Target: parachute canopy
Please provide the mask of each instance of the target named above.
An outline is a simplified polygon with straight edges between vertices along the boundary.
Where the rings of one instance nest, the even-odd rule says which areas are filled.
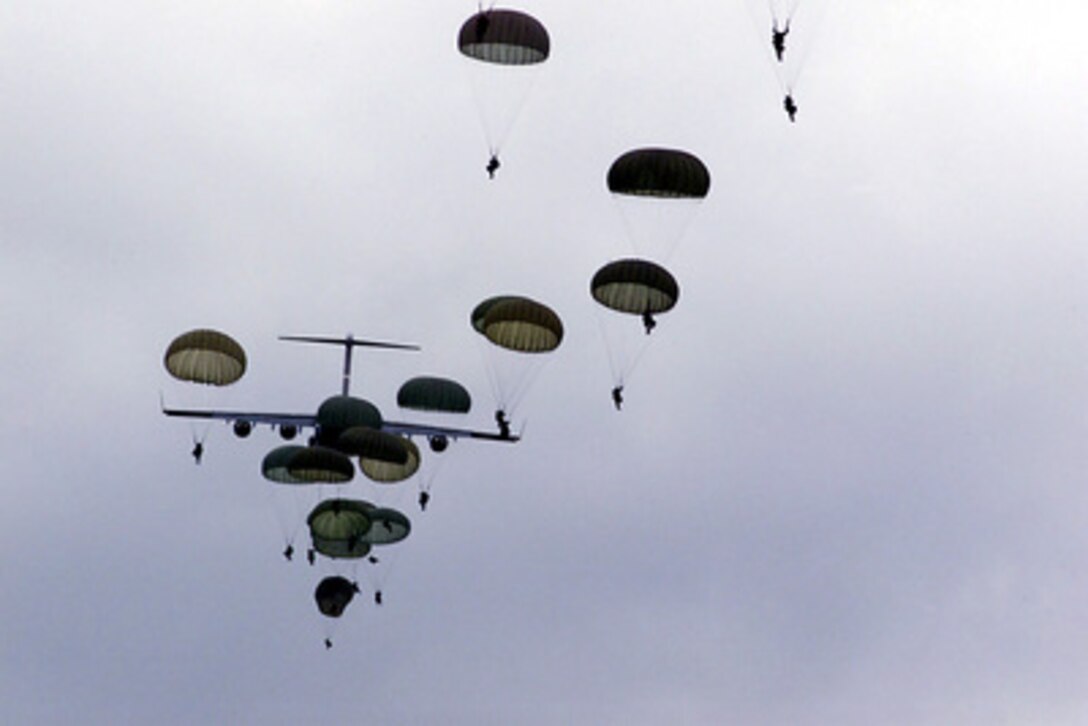
[[[317,410],[316,421],[319,443],[328,446],[335,446],[337,440],[344,431],[355,426],[364,426],[373,429],[380,429],[382,425],[382,417],[380,411],[368,401],[351,396],[337,395],[326,399]]]
[[[402,437],[363,426],[355,426],[346,430],[338,437],[336,445],[337,450],[349,454],[377,460],[394,464],[405,464],[408,460],[409,454]]]
[[[604,266],[593,276],[590,287],[593,298],[606,307],[621,312],[639,315],[645,313],[655,314],[670,310],[678,301],[679,289],[677,282],[666,269],[651,261],[634,258],[616,260]]]
[[[375,507],[368,502],[361,500],[336,498],[321,501],[306,518],[313,540],[340,540],[361,539],[366,535],[371,525],[371,520],[368,513]]]
[[[540,63],[547,59],[550,49],[550,39],[544,26],[534,18],[519,11],[503,9],[492,9],[477,13],[464,22],[458,36],[458,47],[461,53],[470,58],[484,62],[506,65],[528,65]]]
[[[407,459],[402,463],[398,463],[375,458],[361,457],[359,461],[359,468],[367,478],[379,483],[395,483],[409,478],[418,470],[421,461],[419,449],[409,438],[399,437],[407,454]]]
[[[246,355],[241,345],[228,335],[211,329],[196,329],[180,335],[170,343],[164,356],[164,365],[171,375],[181,380],[218,386],[229,385],[242,377],[246,368]]]
[[[291,456],[286,463],[287,475],[300,482],[346,483],[354,477],[354,465],[348,457],[339,451],[321,446],[303,447]]]
[[[409,519],[400,511],[390,508],[375,508],[369,512],[372,521],[371,528],[365,536],[365,540],[374,545],[381,545],[390,544],[401,541],[407,537],[411,528]]]
[[[470,316],[470,321],[473,329],[481,335],[485,335],[484,322],[489,311],[497,304],[508,301],[522,299],[521,297],[510,295],[491,296],[477,305],[473,310]]]
[[[310,482],[291,475],[289,471],[289,464],[292,458],[307,447],[296,445],[286,445],[275,448],[263,458],[261,470],[264,477],[272,482],[287,484],[301,484]]]
[[[510,296],[496,301],[488,307],[481,324],[482,332],[491,342],[500,347],[519,352],[530,353],[549,352],[557,348],[563,338],[563,325],[557,314],[547,306],[524,297]]]
[[[353,598],[357,588],[353,583],[341,576],[331,576],[325,578],[317,585],[314,596],[319,610],[323,615],[334,618],[340,617]]]
[[[403,384],[397,394],[397,403],[400,407],[414,410],[455,413],[467,413],[471,407],[471,398],[469,392],[459,383],[450,379],[436,377],[423,376],[413,378]]]
[[[710,175],[705,165],[695,156],[685,151],[660,148],[644,148],[628,151],[614,161],[607,174],[607,187],[613,194],[667,198],[689,198],[700,199],[707,196],[710,185]]]
[[[372,548],[371,544],[362,536],[353,536],[345,538],[324,538],[317,535],[312,535],[312,544],[314,551],[332,559],[359,559],[368,555]]]

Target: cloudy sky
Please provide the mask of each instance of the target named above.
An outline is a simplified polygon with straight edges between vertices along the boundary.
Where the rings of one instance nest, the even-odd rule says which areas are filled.
[[[796,125],[786,121],[757,1],[655,3],[534,1],[522,7],[547,25],[553,44],[502,150],[503,168],[492,182],[471,71],[453,41],[473,2],[5,0],[0,10],[0,453],[5,469],[0,524],[0,719],[7,723],[288,723],[351,718],[377,723],[1083,724],[1088,717],[1088,453],[1088,260],[1082,231],[1088,172],[1085,9],[1074,2],[800,0],[813,22],[790,37],[806,49]],[[565,320],[566,337],[513,417],[526,436],[516,447],[462,441],[426,465],[434,500],[420,515],[415,480],[392,492],[353,482],[350,494],[398,506],[413,517],[413,535],[387,556],[383,608],[361,597],[332,628],[313,606],[312,589],[331,566],[283,561],[278,506],[258,462],[280,439],[266,428],[241,441],[214,425],[202,466],[192,465],[190,426],[159,414],[160,392],[169,403],[310,412],[338,387],[338,351],[277,342],[280,333],[354,334],[419,343],[423,353],[370,352],[357,359],[355,388],[392,416],[398,383],[421,372],[456,376],[475,393],[469,425],[490,427],[492,405],[480,344],[466,320],[477,301],[509,291],[547,301]],[[586,292],[597,267],[632,251],[604,173],[619,153],[648,144],[689,149],[709,166],[714,185],[668,264],[683,290],[627,384],[625,410],[613,411],[602,315]],[[160,362],[172,336],[205,325],[228,331],[246,346],[251,366],[242,382],[210,399],[170,380]]]

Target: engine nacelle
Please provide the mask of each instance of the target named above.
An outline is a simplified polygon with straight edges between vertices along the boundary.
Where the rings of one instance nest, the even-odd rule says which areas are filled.
[[[252,431],[252,422],[245,420],[236,420],[233,425],[233,431],[236,436],[240,438],[245,438],[249,436]]]
[[[281,425],[279,428],[279,434],[283,440],[293,440],[296,436],[298,432],[298,428],[294,425]]]
[[[448,438],[444,435],[435,435],[428,438],[429,445],[432,451],[436,453],[441,453],[447,449],[449,442]]]

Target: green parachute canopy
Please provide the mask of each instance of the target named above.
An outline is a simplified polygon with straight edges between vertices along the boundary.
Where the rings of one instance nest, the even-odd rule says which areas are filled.
[[[401,541],[407,537],[411,529],[410,521],[404,514],[397,510],[390,508],[375,508],[369,512],[372,523],[369,531],[365,536],[366,541],[374,545],[385,545]]]
[[[337,450],[348,454],[395,464],[406,464],[409,458],[409,452],[404,443],[405,439],[400,436],[380,431],[364,426],[354,426],[343,432],[338,438],[336,444]]]
[[[685,151],[660,148],[643,148],[626,152],[614,161],[607,174],[607,185],[612,194],[666,198],[685,198],[700,199],[707,196],[710,185],[710,175],[705,165],[695,156]]]
[[[404,463],[396,463],[374,458],[360,457],[359,462],[359,468],[365,476],[375,482],[388,484],[402,481],[410,477],[418,470],[421,461],[419,449],[413,441],[405,437],[399,437],[408,456]]]
[[[361,536],[353,535],[349,537],[340,539],[334,538],[325,538],[315,535],[311,535],[313,549],[320,554],[331,559],[360,559],[368,555],[372,548],[371,543],[366,540],[365,535]]]
[[[359,540],[365,537],[371,525],[369,513],[374,507],[371,503],[361,500],[335,498],[322,501],[308,514],[307,521],[313,540]]]
[[[497,304],[513,300],[523,299],[518,296],[510,295],[500,295],[488,298],[477,305],[473,310],[470,316],[470,322],[474,330],[481,335],[485,335],[484,322],[489,311]]]
[[[534,18],[522,12],[504,9],[492,9],[477,13],[464,22],[458,35],[458,47],[461,53],[470,58],[484,62],[505,65],[528,65],[540,63],[547,59],[550,49],[550,39],[544,26]]]
[[[382,417],[380,411],[368,401],[351,396],[337,395],[327,399],[320,405],[316,416],[317,434],[318,442],[326,446],[335,446],[337,440],[343,432],[353,427],[362,426],[377,430],[382,427]]]
[[[317,482],[338,484],[350,481],[354,476],[354,466],[350,458],[335,449],[321,446],[303,447],[292,456],[286,463],[287,474],[294,479],[304,482]]]
[[[494,303],[487,311],[482,323],[483,334],[497,346],[518,352],[531,353],[550,352],[558,347],[563,337],[563,325],[557,314],[550,308],[528,298],[514,296]]]
[[[315,589],[314,597],[320,612],[327,617],[336,618],[340,617],[353,598],[358,587],[342,576],[331,576],[322,579]]]
[[[308,447],[297,445],[285,445],[276,448],[269,452],[263,459],[261,468],[263,477],[273,482],[287,484],[306,484],[311,482],[291,475],[289,471],[289,463],[294,456]]]
[[[241,378],[246,369],[246,355],[241,345],[228,335],[211,329],[196,329],[180,335],[170,343],[164,356],[164,365],[169,373],[180,380],[218,386],[229,385]]]
[[[614,261],[604,266],[593,277],[590,287],[593,298],[606,307],[620,312],[640,315],[644,313],[656,314],[670,310],[677,302],[679,295],[679,287],[672,275],[664,268],[648,260],[630,258]]]
[[[460,383],[446,378],[421,376],[410,379],[401,386],[397,394],[397,403],[400,407],[414,410],[453,413],[467,413],[471,407],[471,398],[469,392]]]

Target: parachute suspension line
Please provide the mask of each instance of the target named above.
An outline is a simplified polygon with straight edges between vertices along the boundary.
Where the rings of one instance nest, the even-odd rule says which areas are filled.
[[[507,414],[512,415],[519,406],[537,378],[546,361],[534,358],[520,365],[520,375],[513,376],[509,384],[508,399],[509,408],[505,409]],[[531,354],[535,356],[540,354]]]
[[[614,385],[624,385],[625,379],[619,354],[614,348],[609,338],[606,328],[606,323],[603,312],[598,312],[597,316],[601,337],[607,354],[612,381]]]
[[[398,561],[405,542],[399,542],[386,547],[379,547],[372,550],[372,555],[378,557],[378,563],[366,562],[366,579],[373,592],[382,591]]]
[[[489,353],[487,346],[491,345],[489,341],[477,339],[477,343],[479,353],[488,378],[489,385],[492,395],[492,399],[498,408],[505,409],[505,404],[502,394],[495,365],[488,359]]]
[[[782,96],[786,95],[789,91],[780,71],[778,62],[774,56],[774,51],[764,39],[768,34],[770,29],[764,26],[765,19],[759,16],[752,4],[750,2],[746,3],[748,8],[750,20],[764,50],[763,56],[780,89]],[[773,0],[767,0],[773,25],[778,28],[778,21],[774,11]]]
[[[206,440],[210,432],[210,429],[213,423],[213,419],[190,419],[190,431],[194,447],[198,445],[203,449]],[[200,385],[201,391],[198,397],[200,408],[207,409],[212,408],[213,391],[213,387],[209,385]],[[230,390],[228,388],[218,395],[224,399],[229,400]]]
[[[268,483],[268,500],[281,531],[285,546],[293,547],[298,539],[298,534],[305,520],[305,511],[301,498],[304,493],[300,490],[304,488],[296,485],[287,485]],[[285,487],[289,487],[291,491],[282,491]]]
[[[473,98],[490,154],[497,157],[505,144],[506,140],[521,114],[536,83],[539,64],[511,67],[468,61],[471,65],[468,69]],[[493,99],[491,104],[486,103],[488,98]],[[511,74],[520,74],[523,79]]]
[[[634,321],[622,320],[612,313],[613,320],[607,320],[610,311],[602,310],[597,312],[599,326],[609,360],[609,365],[614,385],[624,385],[628,382],[650,345],[652,336],[645,334],[640,330],[637,334],[640,338],[640,342],[634,346],[628,347],[624,344],[627,337],[619,328],[623,327],[634,326]]]
[[[627,377],[631,376],[649,347],[650,341],[650,335],[644,335],[642,341],[639,345],[633,357],[627,373]]]
[[[419,484],[419,491],[429,493],[438,474],[444,466],[446,460],[446,456],[435,456],[430,459],[435,462],[429,467],[427,471],[421,473]]]

